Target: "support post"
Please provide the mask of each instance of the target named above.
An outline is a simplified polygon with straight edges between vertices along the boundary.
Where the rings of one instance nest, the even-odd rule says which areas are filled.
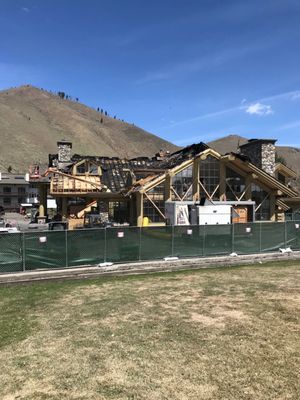
[[[250,176],[248,174],[245,179],[245,186],[246,186],[244,198],[247,200],[251,200],[252,196],[252,181]]]
[[[138,227],[142,227],[143,225],[143,194],[139,192],[137,192],[136,195],[136,201],[137,219],[137,225]]]
[[[172,179],[172,175],[168,172],[166,175],[165,183],[164,188],[164,201],[171,201],[172,197],[171,189]]]
[[[193,163],[193,178],[192,191],[192,195],[193,201],[197,201],[200,200],[199,186],[200,172],[200,161],[199,157],[195,159]]]
[[[45,185],[41,185],[39,188],[39,203],[40,201],[39,210],[39,218],[42,220],[46,218],[47,212],[47,186]]]
[[[274,222],[275,220],[276,222],[276,198],[274,193],[272,192],[270,195],[270,220]]]
[[[220,175],[219,192],[219,196],[220,200],[222,200],[226,199],[226,165],[224,161],[220,160]]]
[[[63,197],[62,202],[62,217],[63,219],[67,219],[68,215],[67,209],[68,199],[69,198]]]

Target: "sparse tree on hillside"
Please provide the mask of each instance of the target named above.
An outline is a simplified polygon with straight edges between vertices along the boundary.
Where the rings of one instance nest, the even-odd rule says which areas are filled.
[[[101,118],[100,123],[103,123],[103,118]]]
[[[103,114],[103,109],[101,107],[101,114]]]
[[[8,173],[11,173],[12,171],[12,167],[10,164],[7,169]]]

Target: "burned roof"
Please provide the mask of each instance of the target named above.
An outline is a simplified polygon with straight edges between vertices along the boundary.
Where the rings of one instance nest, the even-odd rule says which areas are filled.
[[[205,143],[201,142],[200,143],[191,145],[184,148],[171,154],[162,152],[158,153],[152,158],[143,157],[139,157],[131,159],[121,159],[117,157],[89,156],[74,154],[71,159],[71,163],[66,167],[70,169],[72,165],[82,160],[89,160],[97,163],[102,168],[102,173],[101,182],[105,185],[113,192],[121,192],[130,187],[136,180],[145,178],[149,176],[155,176],[160,174],[166,170],[173,168],[194,157],[198,154],[209,148]],[[57,166],[58,155],[49,154],[49,167]]]

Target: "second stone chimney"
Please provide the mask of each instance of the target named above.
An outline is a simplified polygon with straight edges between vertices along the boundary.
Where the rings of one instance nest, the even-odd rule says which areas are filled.
[[[257,166],[269,174],[274,176],[275,172],[275,162],[276,148],[275,146],[276,140],[272,139],[251,139],[245,144],[240,146],[240,153],[250,158],[251,163]]]

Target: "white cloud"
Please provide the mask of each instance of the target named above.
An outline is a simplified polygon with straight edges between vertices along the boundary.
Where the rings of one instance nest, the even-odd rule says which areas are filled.
[[[291,96],[292,100],[299,100],[300,98],[300,91],[296,91],[292,96],[292,98]]]
[[[259,102],[257,102],[250,105],[246,108],[246,112],[251,115],[259,115],[261,116],[273,114],[274,112],[271,106],[270,105],[266,105]]]
[[[246,104],[248,99],[242,99],[240,105],[221,110],[215,111],[205,114],[175,122],[175,123],[170,126],[172,127],[194,122],[197,121],[216,117],[232,113],[239,111],[244,111],[248,112],[247,110],[255,104],[259,104],[263,105],[262,102],[272,102],[284,100],[291,100],[296,98],[300,94],[300,90],[294,90],[296,91],[285,92],[270,96],[254,100],[255,103],[253,103],[248,106]],[[269,108],[269,112],[266,114],[261,115],[275,114],[271,106],[265,106]],[[171,128],[168,126],[164,128]]]
[[[30,11],[28,7],[22,7],[22,11],[29,13],[28,12]]]

